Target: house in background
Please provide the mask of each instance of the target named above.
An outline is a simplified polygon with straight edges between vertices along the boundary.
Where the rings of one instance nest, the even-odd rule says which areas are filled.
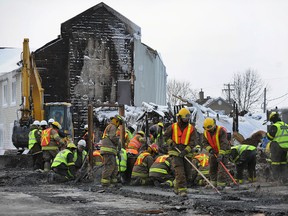
[[[233,110],[233,105],[228,102],[222,98],[220,97],[216,98],[212,98],[208,96],[209,97],[204,98],[204,93],[201,88],[201,90],[199,93],[199,98],[196,102],[206,107],[210,108],[216,112],[220,114],[229,115]]]
[[[75,131],[79,130],[79,125],[83,120],[87,121],[87,105],[90,103],[95,106],[102,103],[115,104],[118,100],[123,89],[120,89],[120,84],[125,90],[124,98],[127,105],[141,106],[142,102],[150,102],[161,105],[166,105],[166,86],[167,78],[166,69],[157,51],[146,45],[141,42],[141,28],[119,13],[105,4],[101,3],[61,24],[61,35],[56,39],[43,46],[35,51],[35,58],[37,67],[41,77],[44,90],[44,101],[49,102],[65,101],[71,103],[74,108],[73,115]]]
[[[7,48],[0,48],[0,155],[4,153],[5,149],[13,149],[15,148],[12,143],[12,133],[14,122],[17,117],[17,111],[21,102],[21,74],[19,68],[17,64],[20,60],[21,49]]]
[[[35,51],[34,54],[36,65],[41,76],[45,102],[71,102],[73,107],[74,127],[79,130],[80,123],[87,122],[87,108],[88,102],[95,106],[104,103],[117,104],[120,98],[125,99],[125,104],[141,106],[143,102],[150,102],[161,105],[166,105],[166,88],[167,76],[166,69],[158,52],[141,42],[141,28],[105,4],[100,3],[67,21],[61,25],[61,35]],[[12,61],[0,53],[0,85],[1,91],[0,106],[0,149],[5,147],[14,148],[11,140],[13,124],[17,117],[17,111],[21,102],[21,73],[15,70],[20,59],[22,49],[18,49],[18,53],[14,53]],[[8,68],[4,66],[13,62],[13,67]],[[7,49],[0,49],[5,51],[11,57]]]

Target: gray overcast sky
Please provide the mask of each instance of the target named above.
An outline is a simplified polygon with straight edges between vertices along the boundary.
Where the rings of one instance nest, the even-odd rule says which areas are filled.
[[[169,78],[190,82],[195,90],[202,88],[206,96],[216,97],[221,96],[224,85],[232,81],[233,73],[238,72],[244,72],[250,68],[258,72],[265,84],[269,85],[268,99],[281,98],[269,102],[268,106],[288,107],[288,94],[284,97],[288,90],[288,0],[282,0],[102,0],[108,5],[142,28],[142,42],[159,52],[166,67]],[[102,1],[100,1],[95,0],[0,0],[1,11],[0,16],[0,46],[22,47],[23,38],[27,36],[30,40],[30,46],[36,49],[57,37],[60,33],[60,24]]]

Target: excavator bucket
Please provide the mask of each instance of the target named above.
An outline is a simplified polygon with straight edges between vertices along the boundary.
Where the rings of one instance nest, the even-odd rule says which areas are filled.
[[[18,123],[20,122],[15,121],[14,124],[13,128],[12,141],[13,145],[18,149],[20,148],[25,149],[23,148],[28,148],[29,134],[30,130],[29,126],[23,125],[25,126],[22,126]]]

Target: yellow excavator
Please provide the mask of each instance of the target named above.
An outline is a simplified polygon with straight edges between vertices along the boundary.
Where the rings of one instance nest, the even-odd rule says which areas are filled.
[[[22,64],[21,75],[22,73],[22,96],[21,100],[20,109],[21,116],[19,119],[17,111],[17,120],[14,121],[14,124],[12,136],[12,140],[13,144],[18,150],[21,149],[24,151],[28,146],[30,126],[34,120],[46,120],[52,118],[59,122],[62,126],[63,134],[69,135],[73,138],[74,134],[72,116],[71,108],[71,104],[66,102],[62,102],[44,103],[44,90],[41,83],[41,78],[37,69],[34,58],[33,53],[30,53],[29,43],[29,39],[25,38],[23,43]]]

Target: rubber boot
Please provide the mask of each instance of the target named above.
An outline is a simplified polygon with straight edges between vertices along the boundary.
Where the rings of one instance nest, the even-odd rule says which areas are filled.
[[[50,163],[51,162],[45,162],[44,165],[44,172],[49,172],[51,168]]]

